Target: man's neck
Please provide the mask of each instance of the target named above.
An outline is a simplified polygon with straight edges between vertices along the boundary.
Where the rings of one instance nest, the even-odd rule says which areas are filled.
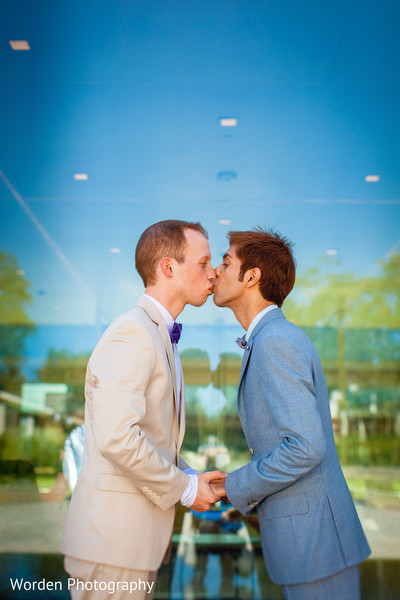
[[[149,286],[145,289],[145,293],[154,298],[169,312],[175,321],[178,316],[182,311],[184,307],[181,302],[172,296],[167,291],[162,289],[158,286]]]
[[[230,307],[234,313],[236,318],[243,328],[247,331],[251,323],[256,316],[263,310],[274,303],[261,298],[246,302],[242,302],[235,306]]]

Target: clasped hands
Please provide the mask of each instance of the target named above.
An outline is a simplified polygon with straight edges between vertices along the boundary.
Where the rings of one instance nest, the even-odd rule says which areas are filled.
[[[214,503],[222,499],[229,501],[226,496],[225,485],[225,479],[228,473],[221,471],[211,471],[198,474],[198,492],[194,503],[190,508],[197,512],[203,512],[210,509]]]

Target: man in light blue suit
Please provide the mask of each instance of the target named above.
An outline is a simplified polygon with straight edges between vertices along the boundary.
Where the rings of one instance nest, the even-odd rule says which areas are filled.
[[[228,475],[224,482],[214,484],[214,492],[226,497],[244,516],[257,509],[264,558],[271,580],[281,586],[286,600],[357,600],[360,596],[358,565],[371,553],[339,463],[333,435],[328,395],[323,372],[318,353],[304,332],[286,319],[280,308],[294,285],[295,266],[290,243],[277,233],[257,228],[251,231],[228,233],[230,247],[216,271],[217,277],[214,283],[214,301],[216,305],[230,307],[247,333],[239,341],[244,352],[238,392],[238,412],[251,455],[249,463]]]

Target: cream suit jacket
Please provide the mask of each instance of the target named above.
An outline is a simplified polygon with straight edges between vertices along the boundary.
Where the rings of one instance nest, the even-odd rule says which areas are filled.
[[[139,570],[158,570],[171,539],[176,504],[187,486],[190,478],[181,469],[189,466],[178,457],[184,434],[184,399],[182,393],[179,424],[177,407],[175,366],[172,347],[166,325],[156,305],[142,296],[132,309],[119,317],[108,327],[96,347],[88,363],[85,388],[85,424],[86,442],[82,470],[72,497],[61,546],[61,553],[83,560]]]

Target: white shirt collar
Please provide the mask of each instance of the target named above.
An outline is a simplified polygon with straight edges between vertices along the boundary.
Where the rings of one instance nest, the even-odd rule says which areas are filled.
[[[249,339],[252,332],[258,323],[263,317],[266,314],[270,311],[279,307],[275,304],[273,304],[268,306],[257,314],[253,319],[250,324],[247,330],[245,335],[245,339],[246,341]]]
[[[167,310],[160,302],[150,295],[146,293],[143,295],[151,301],[152,301],[154,305],[158,308],[166,324],[169,333],[170,333],[174,324],[174,320],[172,316]]]

